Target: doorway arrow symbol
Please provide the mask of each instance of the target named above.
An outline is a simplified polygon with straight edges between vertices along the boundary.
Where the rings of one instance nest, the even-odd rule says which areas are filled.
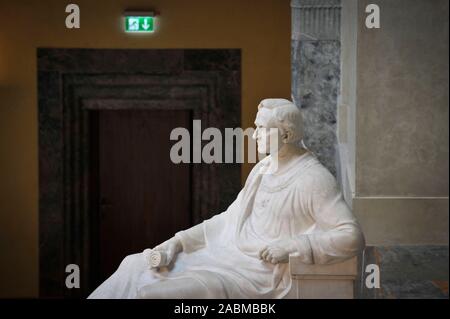
[[[144,23],[142,26],[146,31],[150,26],[147,21],[147,18],[146,20],[145,18]]]

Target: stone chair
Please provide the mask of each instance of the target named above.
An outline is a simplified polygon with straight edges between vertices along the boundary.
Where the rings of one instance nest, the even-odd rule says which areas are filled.
[[[358,275],[358,257],[354,257],[343,262],[334,264],[324,265],[313,264],[311,265],[302,263],[299,257],[294,256],[290,256],[289,261],[290,272],[293,280],[293,288],[286,298],[297,299],[355,299],[355,285]]]

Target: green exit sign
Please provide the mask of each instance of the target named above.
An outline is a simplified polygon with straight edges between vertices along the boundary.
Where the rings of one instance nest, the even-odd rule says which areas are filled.
[[[143,33],[148,32],[153,32],[154,30],[154,17],[152,16],[136,15],[128,16],[129,15],[125,16],[125,31],[128,32],[139,32]]]

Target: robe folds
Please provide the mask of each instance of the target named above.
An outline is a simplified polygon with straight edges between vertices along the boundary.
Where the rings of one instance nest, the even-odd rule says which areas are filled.
[[[286,239],[294,240],[297,248],[296,254],[307,264],[322,264],[339,262],[357,255],[364,247],[364,238],[357,222],[338,189],[335,178],[311,153],[307,152],[293,161],[281,171],[274,174],[266,174],[269,164],[270,156],[261,161],[253,168],[242,190],[227,210],[191,228],[174,234],[182,242],[183,252],[179,253],[173,265],[169,268],[163,268],[158,272],[150,269],[142,253],[128,256],[123,260],[116,272],[94,291],[88,298],[136,298],[140,288],[165,280],[180,278],[192,278],[204,287],[206,298],[284,298],[290,291],[292,282],[287,263],[273,264],[259,259],[259,250],[276,241]]]

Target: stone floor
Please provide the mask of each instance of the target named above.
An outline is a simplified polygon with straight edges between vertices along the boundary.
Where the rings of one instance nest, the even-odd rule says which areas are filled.
[[[448,299],[449,257],[449,246],[444,246],[425,245],[423,246],[370,246],[365,249],[363,261],[365,266],[360,265],[362,270],[369,264],[377,264],[380,269],[380,288],[367,289],[364,281],[359,280],[356,287],[357,297],[365,299],[369,298],[410,299],[414,298],[427,299]],[[364,279],[368,274],[366,272]]]

